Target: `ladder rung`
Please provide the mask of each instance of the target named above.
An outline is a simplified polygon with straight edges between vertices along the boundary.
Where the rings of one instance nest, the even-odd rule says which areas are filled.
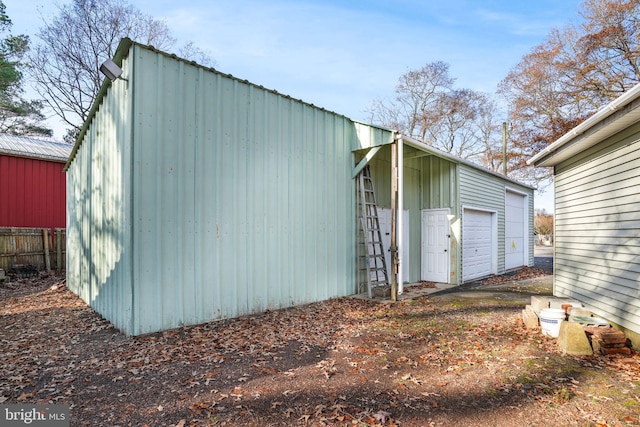
[[[382,272],[384,273],[386,270],[382,268],[376,268],[375,270],[370,268],[369,271],[372,275],[375,273]],[[368,269],[364,268],[361,268],[360,271],[365,271]],[[376,274],[376,276],[384,276],[384,274],[380,274]]]

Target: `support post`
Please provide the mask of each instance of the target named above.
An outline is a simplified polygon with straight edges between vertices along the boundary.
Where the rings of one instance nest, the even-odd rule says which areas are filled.
[[[403,252],[403,245],[408,243],[403,240],[405,223],[403,223],[404,211],[404,203],[403,199],[404,189],[404,179],[403,148],[403,140],[401,136],[397,140],[397,162],[398,166],[397,189],[397,203],[398,207],[397,212],[397,228],[396,232],[397,246],[397,264],[396,268],[397,286],[397,291],[400,296],[403,292],[403,285],[404,281],[403,272],[403,260],[402,256]]]
[[[42,228],[43,242],[44,258],[46,271],[49,272],[51,269],[50,253],[50,249],[49,230],[45,227],[43,230]]]
[[[502,148],[503,166],[503,174],[506,178],[507,174],[507,123],[503,121],[502,126],[502,136],[503,144]]]
[[[62,272],[62,239],[61,234],[62,234],[60,229],[56,229],[55,232],[54,237],[54,241],[56,256],[56,271],[60,272],[61,270]]]
[[[398,290],[397,275],[397,232],[396,228],[397,208],[398,172],[398,144],[396,139],[391,145],[391,226],[391,245],[390,249],[391,257],[391,301],[397,301]]]

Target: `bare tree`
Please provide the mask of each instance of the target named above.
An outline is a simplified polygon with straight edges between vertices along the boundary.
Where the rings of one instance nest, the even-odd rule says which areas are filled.
[[[547,213],[543,208],[542,210],[536,209],[534,217],[534,233],[538,235],[552,235],[554,232],[554,215]]]
[[[399,131],[406,135],[424,141],[433,120],[433,111],[437,109],[437,105],[444,93],[450,89],[454,81],[448,74],[449,67],[447,63],[438,61],[426,65],[419,70],[411,70],[401,76],[395,89],[396,95],[395,99],[391,101],[375,100],[369,109],[370,121]]]
[[[640,81],[640,3],[636,0],[586,0],[583,4],[581,13],[585,20],[583,28],[583,33],[577,43],[577,60],[580,68],[576,75],[578,85],[582,88],[591,89],[592,94],[598,94],[603,103],[615,98],[622,94]]]
[[[453,89],[455,79],[449,76],[449,67],[446,63],[438,61],[426,65],[418,70],[409,71],[400,76],[395,98],[389,101],[375,100],[369,107],[370,121],[399,131],[448,153],[483,164],[492,156],[491,152],[494,148],[495,128],[494,121],[495,105],[488,95],[466,89]]]
[[[486,120],[493,120],[487,114],[492,108],[493,103],[487,95],[467,89],[455,89],[443,94],[440,98],[431,118],[431,126],[427,129],[428,139],[434,147],[462,158],[481,163],[488,155],[487,150],[494,145],[492,140],[496,137],[494,125]]]
[[[502,121],[498,119],[499,114],[497,106],[494,100],[487,95],[482,95],[486,97],[486,102],[481,103],[478,107],[477,118],[477,135],[479,142],[483,147],[483,151],[480,160],[480,164],[491,171],[498,172],[502,171],[502,165],[503,161],[502,150],[501,125]]]
[[[510,120],[513,124],[512,141],[512,160],[509,167],[523,180],[534,183],[539,183],[549,178],[551,172],[547,169],[527,167],[526,160],[566,133],[600,108],[640,81],[640,3],[636,0],[586,0],[583,4],[581,13],[585,20],[580,27],[569,25],[561,30],[553,29],[546,40],[523,58],[499,85],[499,92],[509,104]]]
[[[178,56],[194,61],[201,65],[208,67],[216,67],[216,62],[212,58],[210,52],[206,51],[195,45],[195,43],[191,41],[187,41],[183,46],[178,49]]]
[[[51,19],[47,19],[37,35],[41,42],[30,53],[31,73],[37,91],[54,113],[70,126],[65,140],[73,139],[84,122],[96,97],[103,80],[99,67],[104,60],[113,56],[121,38],[128,37],[143,44],[151,45],[162,50],[169,50],[175,43],[165,22],[147,15],[122,0],[73,0],[70,4],[59,6],[59,14]],[[207,65],[211,62],[206,53],[194,47],[192,43],[188,43],[183,50],[188,55],[192,54]]]
[[[574,89],[566,76],[568,60],[564,57],[576,41],[570,31],[560,32],[556,30],[551,33],[547,42],[537,47],[527,55],[520,62],[499,85],[498,92],[507,102],[511,111],[510,118],[512,129],[509,136],[510,150],[509,175],[517,175],[518,179],[530,182],[540,182],[549,178],[550,170],[526,166],[526,160],[572,128],[576,124],[585,117],[592,110],[581,102],[572,102],[578,99],[573,96]]]

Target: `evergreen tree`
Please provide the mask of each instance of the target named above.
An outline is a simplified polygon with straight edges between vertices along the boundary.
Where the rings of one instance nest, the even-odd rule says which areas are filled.
[[[5,4],[0,0],[0,33],[4,38],[0,40],[0,133],[7,133],[19,135],[39,135],[52,136],[52,130],[45,127],[42,123],[45,119],[42,109],[43,105],[41,101],[28,101],[23,98],[24,91],[23,86],[23,75],[22,71],[27,65],[22,61],[29,48],[29,40],[27,36],[21,35],[15,36],[10,34],[12,23],[6,12]]]

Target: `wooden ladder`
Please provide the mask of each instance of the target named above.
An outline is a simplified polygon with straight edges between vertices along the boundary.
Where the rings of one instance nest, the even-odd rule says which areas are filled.
[[[373,298],[373,288],[380,286],[388,286],[389,282],[382,239],[382,236],[373,186],[369,165],[363,168],[359,175],[359,183],[360,203],[362,211],[360,216],[362,229],[364,236],[365,256],[364,254],[367,278],[367,289],[369,298]]]

